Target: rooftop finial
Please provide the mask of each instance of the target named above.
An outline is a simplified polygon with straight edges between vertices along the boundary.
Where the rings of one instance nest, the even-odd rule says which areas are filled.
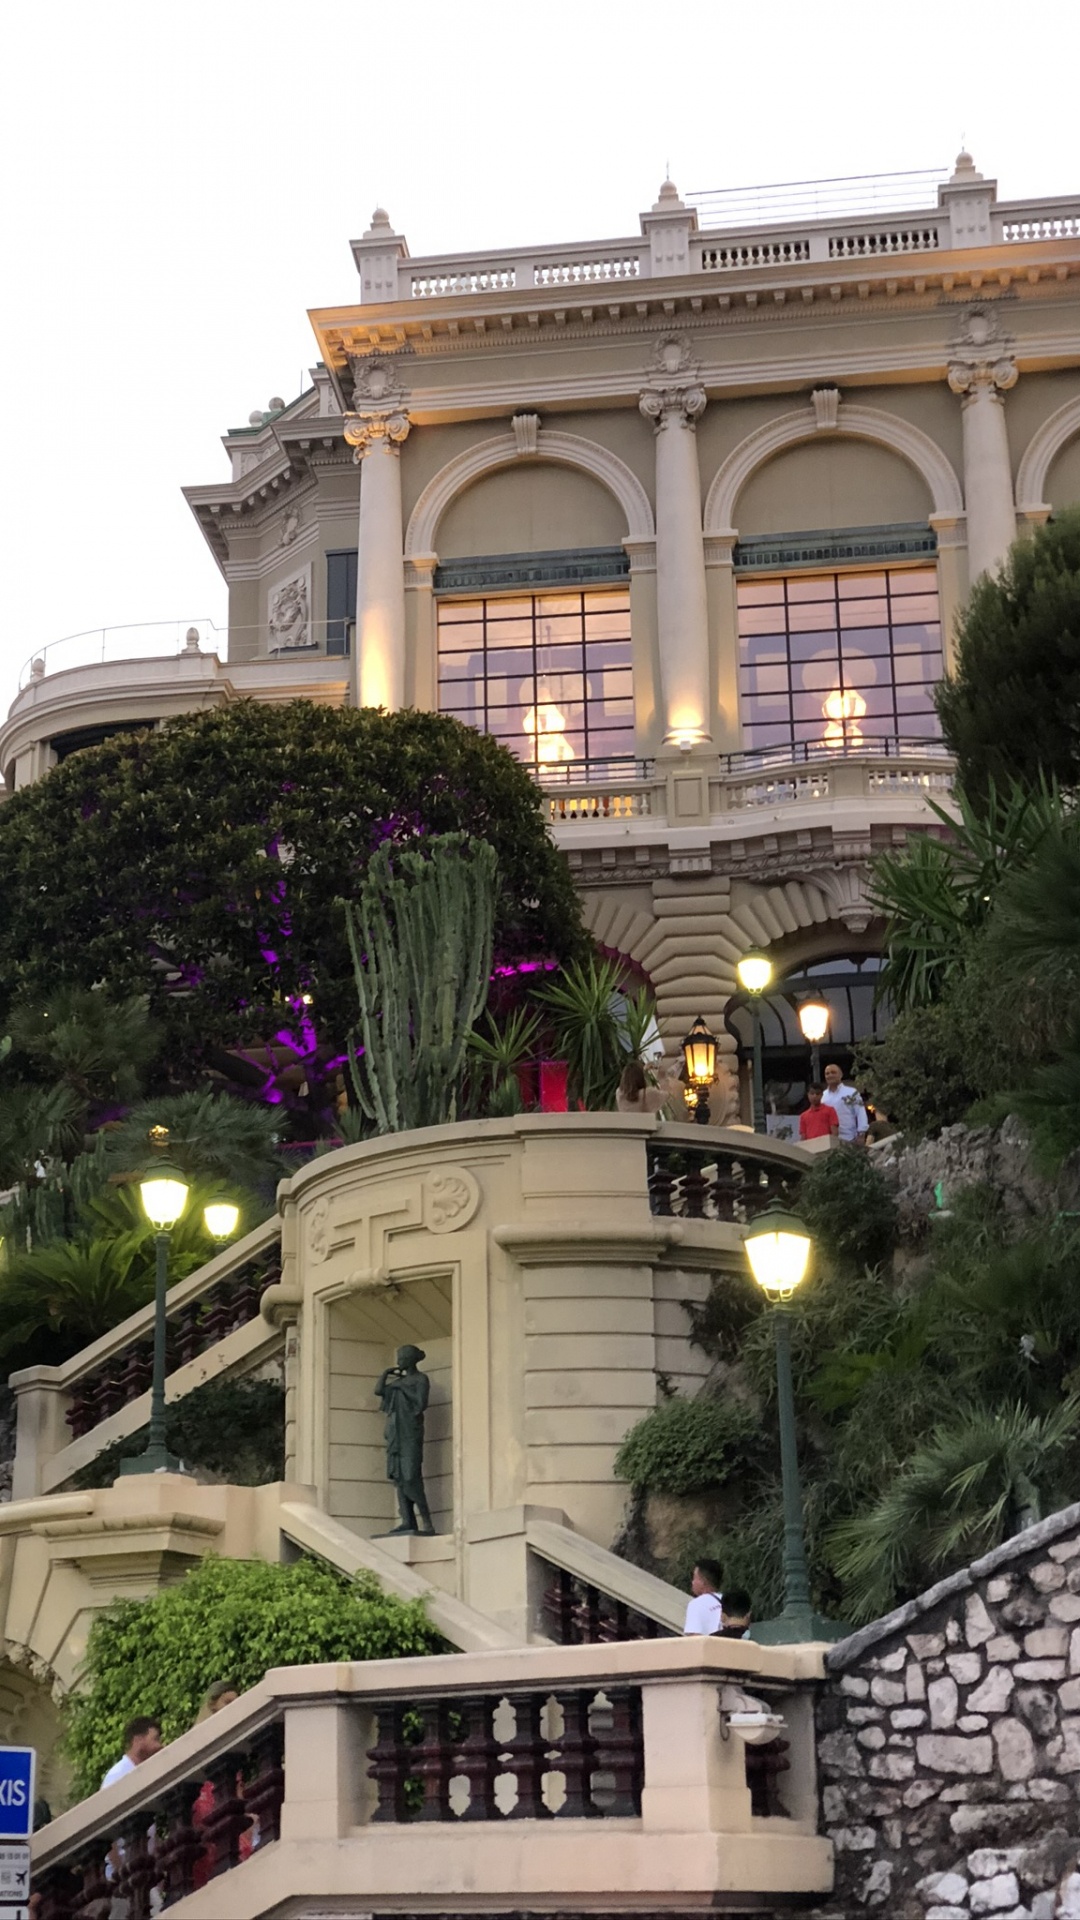
[[[953,173],[950,184],[980,180],[984,177],[976,168],[972,155],[963,147],[956,159]]]
[[[653,212],[662,212],[682,208],[684,204],[682,201],[675,183],[670,179],[670,171],[660,187],[658,198],[653,207]]]
[[[370,225],[365,238],[377,233],[392,231],[391,224],[387,211],[378,205],[372,213]]]

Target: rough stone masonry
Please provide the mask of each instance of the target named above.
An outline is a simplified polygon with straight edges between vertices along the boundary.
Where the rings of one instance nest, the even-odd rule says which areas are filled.
[[[1031,1527],[965,1570],[829,1650],[829,1680],[818,1706],[818,1758],[824,1828],[836,1848],[836,1890],[827,1907],[835,1913],[854,1914],[881,1907],[908,1920],[1048,1920],[1080,1915],[1080,1504]]]

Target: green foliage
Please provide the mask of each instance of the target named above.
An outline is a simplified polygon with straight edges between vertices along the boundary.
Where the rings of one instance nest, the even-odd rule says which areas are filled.
[[[1080,1399],[1071,1397],[1049,1414],[1037,1417],[1016,1402],[996,1407],[975,1404],[960,1407],[947,1423],[936,1426],[929,1441],[912,1454],[875,1506],[833,1530],[829,1546],[835,1568],[844,1583],[846,1608],[852,1621],[870,1620],[891,1608],[896,1594],[992,1549],[1008,1534],[1040,1518],[1040,1487],[1053,1488],[1053,1469],[1076,1439],[1080,1422]]]
[[[635,1487],[675,1495],[691,1494],[716,1487],[761,1425],[757,1411],[746,1403],[727,1398],[721,1400],[704,1397],[689,1399],[675,1396],[661,1402],[628,1432],[615,1460],[615,1473]]]
[[[84,1108],[79,1096],[63,1083],[50,1087],[16,1085],[6,1079],[0,1087],[0,1187],[35,1186],[39,1179],[38,1166],[54,1160],[72,1159],[83,1143]]]
[[[14,1233],[0,1271],[0,1355],[13,1369],[37,1362],[57,1364],[114,1327],[153,1298],[155,1269],[154,1229],[146,1217],[136,1186],[93,1185],[67,1226],[60,1214],[51,1219],[43,1204],[33,1210],[36,1227],[30,1248]],[[222,1182],[194,1180],[185,1211],[170,1234],[169,1271],[171,1284],[184,1279],[205,1263],[217,1249],[203,1222],[203,1206],[222,1195]],[[229,1198],[242,1200],[252,1225],[264,1209],[230,1185]],[[47,1185],[34,1193],[39,1202],[55,1197]],[[26,1216],[26,1205],[9,1210],[18,1222]]]
[[[536,1009],[521,1006],[511,1009],[500,1025],[489,1011],[484,1014],[485,1031],[469,1034],[468,1048],[480,1082],[475,1098],[484,1104],[488,1117],[520,1111],[523,1105],[518,1074],[534,1057],[541,1026],[541,1015]]]
[[[871,896],[876,909],[886,917],[886,961],[879,986],[899,1013],[932,1004],[959,982],[972,939],[985,926],[1002,882],[1030,857],[1046,833],[1060,821],[1061,803],[1057,788],[1040,781],[1033,791],[1013,784],[1001,790],[991,784],[978,811],[959,788],[954,796],[960,819],[930,803],[949,838],[913,837],[901,854],[883,854],[873,862]]]
[[[263,1485],[284,1479],[284,1387],[272,1380],[231,1379],[207,1382],[167,1408],[166,1444],[190,1472],[204,1472],[233,1485]],[[121,1462],[146,1450],[150,1430],[146,1427],[102,1450],[70,1483],[77,1490],[111,1486],[120,1472]]]
[[[154,1287],[153,1262],[135,1260],[131,1250],[115,1239],[80,1237],[9,1255],[0,1274],[0,1357],[24,1365],[37,1335],[52,1335],[48,1356],[55,1364],[112,1328],[152,1299]]]
[[[142,995],[119,999],[102,988],[64,987],[43,1001],[22,1001],[12,1011],[12,1037],[18,1051],[27,1057],[32,1067],[52,1081],[66,1087],[83,1103],[84,1111],[102,1102],[129,1102],[137,1096],[159,1049],[161,1037],[150,1018]]]
[[[980,1091],[971,1078],[970,1055],[966,1043],[968,1022],[962,996],[950,995],[946,1001],[902,1012],[878,1041],[864,1043],[856,1053],[856,1077],[859,1084],[902,1130],[916,1134],[928,1133],[962,1120]]]
[[[539,988],[536,997],[550,1017],[554,1030],[556,1054],[568,1063],[571,1098],[578,1099],[590,1110],[612,1107],[618,1082],[628,1056],[622,1037],[621,1000],[619,991],[623,970],[618,962],[594,955],[566,967],[560,977]]]
[[[124,1601],[96,1616],[90,1630],[82,1684],[68,1705],[67,1744],[79,1796],[96,1790],[105,1770],[120,1756],[123,1725],[134,1714],[160,1714],[166,1742],[192,1726],[207,1688],[216,1680],[229,1679],[243,1692],[272,1668],[322,1662],[390,1658],[440,1651],[442,1644],[426,1618],[422,1601],[404,1603],[384,1593],[372,1575],[349,1580],[323,1564],[305,1558],[288,1566],[209,1558],[176,1585],[164,1587],[145,1601]]]
[[[800,1184],[798,1209],[813,1237],[819,1254],[840,1269],[874,1266],[891,1258],[897,1231],[896,1210],[884,1176],[862,1147],[846,1146],[816,1158]]]
[[[139,1173],[147,1163],[149,1129],[160,1124],[169,1128],[169,1157],[188,1175],[228,1186],[230,1199],[237,1197],[232,1189],[255,1189],[279,1178],[282,1166],[277,1154],[277,1122],[273,1110],[227,1095],[195,1090],[144,1100],[132,1108],[122,1122],[104,1133],[104,1147],[111,1173]]]
[[[355,897],[378,847],[459,830],[492,844],[498,857],[495,945],[501,959],[582,957],[588,946],[569,869],[546,831],[539,793],[525,768],[500,744],[443,715],[243,701],[173,719],[157,730],[119,736],[73,756],[0,808],[0,981],[7,996],[40,996],[106,979],[116,996],[144,995],[176,1080],[210,1055],[225,1072],[239,1042],[291,1031],[301,1045],[300,995],[311,994],[319,1044],[310,1071],[341,1048],[356,1011],[344,919],[334,903]]]
[[[960,785],[977,805],[987,804],[994,782],[1000,788],[1014,780],[1033,788],[1044,776],[1070,788],[1080,784],[1080,509],[1070,509],[1013,546],[1004,569],[977,582],[958,627],[955,673],[938,689],[937,704],[945,736],[957,759]]]
[[[429,840],[423,852],[385,845],[372,857],[356,909],[348,903],[345,909],[360,1015],[362,1060],[351,1054],[354,1083],[361,1105],[380,1134],[455,1120],[470,1033],[487,1000],[491,973],[497,858],[491,845],[454,833]]]

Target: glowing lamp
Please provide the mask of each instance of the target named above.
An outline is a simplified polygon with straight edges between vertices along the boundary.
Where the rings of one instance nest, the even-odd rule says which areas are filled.
[[[222,1241],[229,1239],[236,1231],[239,1220],[239,1209],[235,1204],[227,1202],[215,1202],[207,1205],[204,1209],[204,1222],[207,1230],[214,1239]]]
[[[798,1006],[798,1020],[804,1038],[811,1044],[819,1043],[824,1037],[828,1029],[831,1015],[830,1008],[824,1000],[808,998]]]
[[[685,1062],[688,1083],[694,1087],[711,1086],[714,1080],[717,1048],[717,1040],[706,1025],[702,1016],[698,1016],[693,1026],[681,1043]]]
[[[770,984],[773,976],[773,964],[768,954],[759,949],[751,949],[737,962],[736,971],[740,985],[749,993],[756,996],[764,992]]]
[[[188,1185],[181,1172],[165,1163],[159,1163],[138,1182],[143,1206],[150,1223],[160,1232],[168,1232],[177,1222],[183,1213],[188,1197]]]
[[[803,1222],[796,1216],[778,1207],[769,1207],[763,1211],[745,1231],[743,1237],[746,1254],[754,1279],[771,1299],[781,1301],[788,1300],[805,1277],[811,1248],[811,1238]]]

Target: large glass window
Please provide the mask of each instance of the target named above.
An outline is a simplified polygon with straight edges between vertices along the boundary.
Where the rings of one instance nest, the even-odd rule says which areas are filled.
[[[439,603],[439,708],[477,729],[495,736],[542,776],[566,775],[579,763],[626,762],[634,757],[634,727],[629,592],[599,590],[445,601]]]
[[[851,749],[876,740],[937,738],[940,731],[931,693],[943,670],[936,573],[931,569],[894,569],[871,572],[803,574],[737,583],[744,748],[750,750],[789,748],[807,752]]]

